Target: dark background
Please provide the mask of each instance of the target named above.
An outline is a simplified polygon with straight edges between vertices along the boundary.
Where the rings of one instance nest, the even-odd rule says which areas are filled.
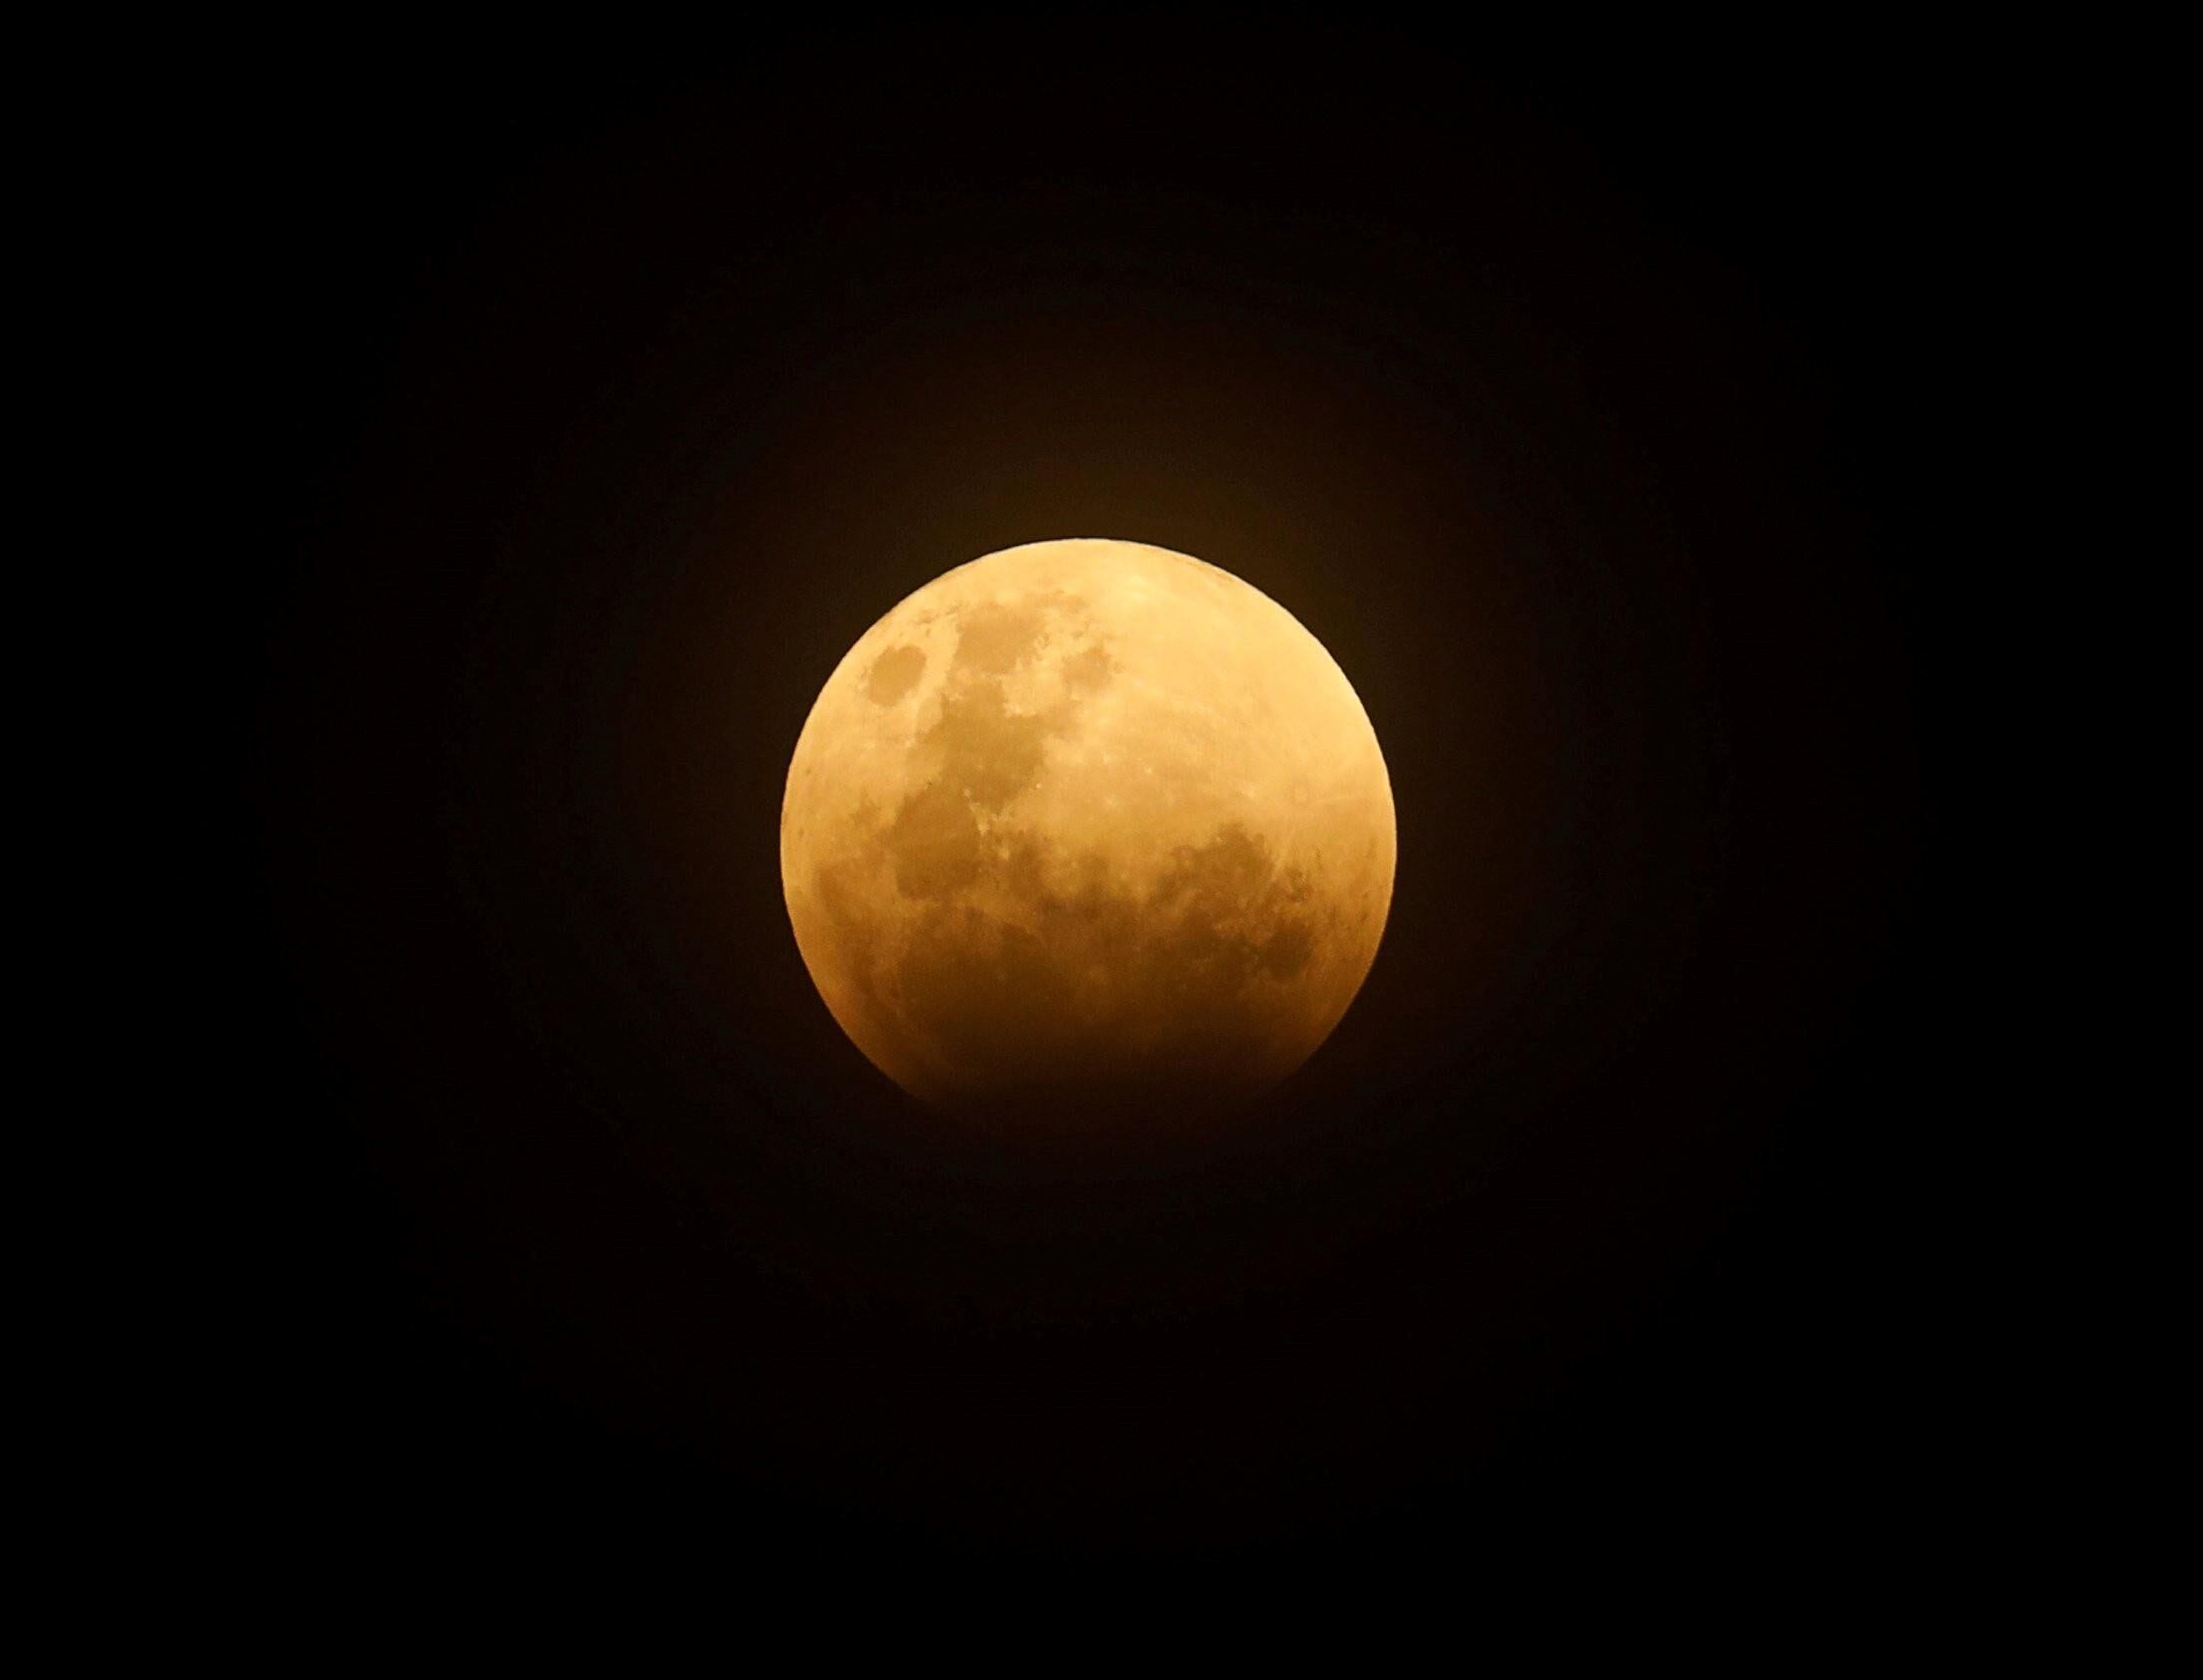
[[[1126,1551],[1250,1566],[1450,1566],[1489,1547],[1773,1568],[1905,1525],[1907,1469],[1929,1445],[1915,1177],[1943,1095],[1927,1054],[1938,974],[1922,627],[1935,564],[1922,515],[1941,403],[1952,71],[1924,42],[1644,35],[1532,48],[1461,29],[1149,18],[1078,27],[936,21],[661,40],[326,39],[208,105],[207,244],[266,534],[234,566],[249,837],[229,1338],[204,1371],[278,1531],[334,1551],[590,1552],[694,1539],[781,1568],[903,1569]],[[1219,563],[1284,604],[1352,678],[1388,754],[1400,822],[1399,885],[1376,970],[1333,1041],[1239,1133],[1207,1142],[1073,1162],[959,1133],[905,1101],[842,1037],[807,980],[779,899],[777,803],[806,709],[847,645],[901,597],[955,564],[1015,542],[1086,533],[1147,540]]]

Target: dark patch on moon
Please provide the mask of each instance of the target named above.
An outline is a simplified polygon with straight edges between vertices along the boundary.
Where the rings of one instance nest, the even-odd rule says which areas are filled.
[[[1071,689],[1084,693],[1091,693],[1105,686],[1115,674],[1116,666],[1104,648],[1098,643],[1065,660],[1063,668],[1064,679]]]
[[[876,703],[886,705],[897,703],[908,696],[921,680],[927,663],[924,651],[908,645],[891,649],[875,660],[868,675],[866,689],[867,697]]]
[[[893,861],[898,890],[910,898],[942,898],[977,881],[983,860],[978,825],[970,804],[953,788],[935,780],[905,799],[884,838]]]
[[[960,614],[958,651],[942,696],[940,714],[922,736],[922,747],[940,756],[937,774],[903,798],[880,839],[890,859],[899,891],[906,897],[939,901],[975,882],[985,861],[979,818],[997,813],[1036,784],[1043,772],[1047,740],[1070,726],[1067,707],[1026,714],[1010,709],[1000,676],[1031,657],[1045,637],[1048,609],[1042,606],[1008,607],[989,602]],[[869,693],[878,700],[885,687],[916,682],[925,658],[916,648],[898,648],[882,656],[871,672]]]
[[[979,809],[996,811],[1037,782],[1044,762],[1046,737],[1060,730],[1061,720],[1047,715],[1011,712],[999,682],[984,680],[961,686],[945,699],[941,715],[925,739],[944,754],[941,779]]]
[[[1033,656],[1045,632],[1044,612],[1036,606],[1010,606],[998,603],[978,603],[965,608],[957,616],[959,638],[956,666],[991,676],[1003,676]]]
[[[1173,931],[1167,943],[1177,957],[1204,971],[1209,979],[1240,989],[1259,973],[1281,980],[1299,973],[1313,957],[1315,939],[1304,918],[1291,912],[1310,897],[1310,884],[1300,870],[1278,872],[1266,842],[1232,822],[1199,847],[1181,848],[1151,897],[1152,909],[1171,913]]]
[[[1261,969],[1269,978],[1280,980],[1292,978],[1306,968],[1315,952],[1314,935],[1306,922],[1293,922],[1279,926],[1263,943],[1261,949]]]

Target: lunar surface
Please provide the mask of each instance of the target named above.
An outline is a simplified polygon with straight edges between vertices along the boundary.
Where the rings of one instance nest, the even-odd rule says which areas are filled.
[[[1323,1042],[1354,998],[1374,960],[1389,907],[1395,867],[1395,808],[1373,726],[1342,671],[1291,615],[1241,580],[1186,555],[1119,540],[1062,540],[1016,547],[958,567],[906,599],[857,642],[828,680],[799,737],[789,773],[780,831],[784,892],[801,955],[825,1002],[851,1039],[885,1073],[918,1098],[954,1110],[1122,1116],[1234,1106],[1286,1076]]]

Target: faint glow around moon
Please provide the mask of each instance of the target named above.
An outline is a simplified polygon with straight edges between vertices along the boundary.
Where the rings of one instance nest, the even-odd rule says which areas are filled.
[[[908,1092],[942,1106],[1034,1114],[1086,1109],[1137,1125],[1143,1112],[1235,1102],[1290,1074],[1336,1026],[1371,968],[1388,912],[1396,860],[1391,785],[1373,729],[1347,679],[1317,641],[1273,601],[1230,574],[1186,555],[1126,541],[1083,539],[1026,544],[962,565],[901,602],[857,642],[827,681],[798,739],[780,823],[783,886],[800,953],[826,1004],[860,1050]]]

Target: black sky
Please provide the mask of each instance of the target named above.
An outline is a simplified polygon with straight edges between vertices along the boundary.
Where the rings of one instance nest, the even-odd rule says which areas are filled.
[[[1254,1563],[1463,1559],[1485,1546],[1668,1545],[1763,1558],[1880,1520],[1891,1466],[1917,1447],[1907,1159],[1937,1100],[1927,1057],[1935,980],[1918,516],[1935,437],[1943,136],[1906,44],[1640,37],[1590,58],[1400,26],[1155,21],[1089,27],[846,25],[686,41],[318,40],[204,117],[218,164],[207,235],[272,517],[235,572],[253,845],[242,1085],[256,1136],[235,1336],[209,1369],[282,1525],[332,1545],[590,1546],[636,1532],[859,1568],[1111,1550]],[[778,896],[779,784],[808,704],[846,646],[897,599],[953,564],[1019,541],[1085,533],[1148,540],[1217,562],[1285,604],[1349,673],[1385,745],[1399,810],[1400,885],[1377,969],[1334,1041],[1237,1142],[1077,1167],[945,1136],[847,1045],[806,980]]]

